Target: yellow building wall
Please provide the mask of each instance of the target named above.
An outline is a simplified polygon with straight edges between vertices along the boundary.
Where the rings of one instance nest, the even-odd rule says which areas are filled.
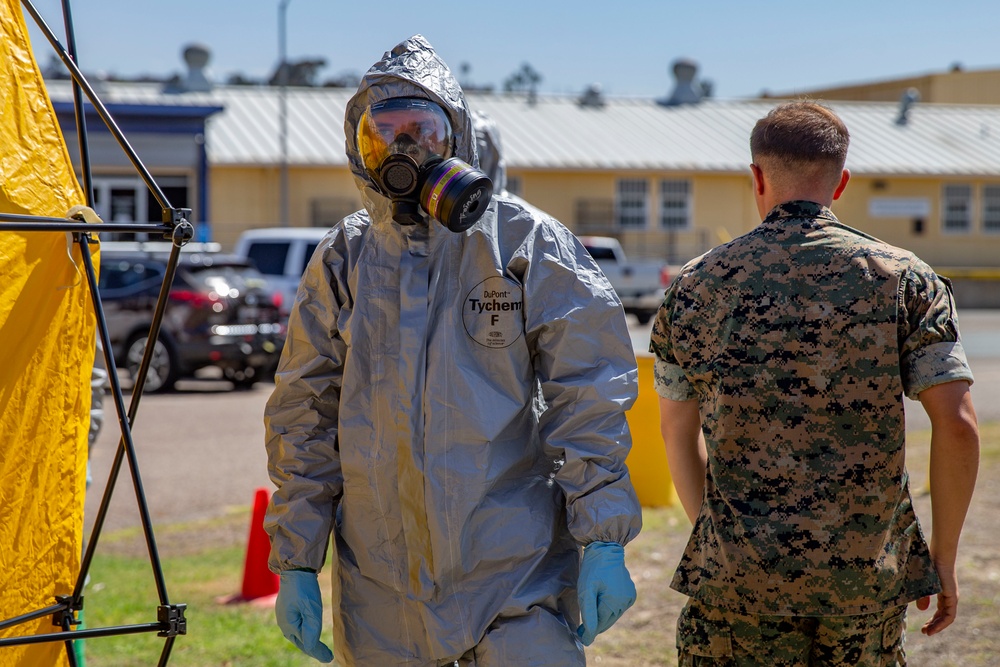
[[[280,213],[280,170],[274,167],[220,166],[212,166],[210,179],[211,197],[210,204],[212,227],[212,240],[221,244],[224,249],[230,249],[242,231],[251,228],[281,226]],[[355,210],[361,206],[360,196],[347,168],[328,168],[302,167],[289,169],[289,222],[289,226],[312,226],[312,202],[316,199],[342,197],[353,201]]]
[[[960,70],[844,86],[777,93],[764,93],[763,98],[785,98],[801,96],[825,100],[875,101],[898,101],[903,93],[912,86],[920,92],[920,101],[927,103],[952,104],[1000,104],[1000,68],[990,70],[968,71]]]
[[[629,255],[635,259],[659,259],[679,264],[753,228],[759,222],[753,202],[749,171],[744,175],[722,174],[703,174],[695,175],[673,172],[600,172],[594,173],[527,171],[510,172],[521,181],[523,198],[555,217],[577,234],[612,234],[618,238]],[[688,179],[691,184],[692,228],[670,232],[660,227],[658,219],[659,203],[659,182],[663,179]],[[622,178],[646,179],[649,196],[646,228],[620,229],[614,225],[613,210],[617,181]],[[610,205],[611,213],[605,229],[583,228],[578,224],[577,203],[584,200],[590,202],[603,201]]]
[[[695,228],[706,229],[709,234],[708,240],[711,247],[724,243],[753,229],[760,221],[754,201],[749,167],[745,175],[725,175],[698,177],[693,180],[694,186],[693,214]]]
[[[946,181],[942,179],[893,179],[853,177],[844,194],[831,208],[842,222],[889,243],[911,251],[938,270],[956,267],[1000,267],[1000,233],[983,231],[981,209],[982,186],[987,185],[1000,186],[1000,179],[966,179]],[[943,232],[941,214],[943,188],[946,183],[970,185],[973,191],[972,226],[969,232]],[[923,233],[915,233],[913,217],[874,217],[869,213],[872,198],[887,199],[926,199],[929,203],[929,215],[923,218]]]
[[[960,72],[936,75],[931,78],[929,90],[925,96],[925,91],[921,88],[921,94],[924,101],[940,103],[975,104],[1000,104],[1000,70],[986,70],[980,71]]]
[[[613,200],[616,175],[607,172],[536,171],[512,171],[510,175],[519,177],[522,184],[521,196],[533,205],[545,211],[574,231],[576,215],[576,202],[582,199],[591,200],[608,199]]]
[[[659,172],[564,172],[514,169],[510,173],[521,182],[521,195],[578,234],[615,234],[633,259],[660,259],[676,265],[751,230],[759,223],[749,174],[694,174]],[[894,245],[911,250],[934,267],[1000,267],[1000,234],[982,231],[981,198],[983,185],[1000,185],[1000,179],[876,178],[854,175],[841,199],[832,208],[843,222]],[[212,239],[228,250],[243,230],[256,227],[279,226],[279,172],[276,168],[213,166],[211,178]],[[313,201],[335,199],[352,212],[361,206],[361,200],[347,168],[292,168],[289,172],[289,226],[313,226]],[[615,228],[612,214],[617,180],[624,177],[648,179],[649,219],[645,229],[623,230]],[[662,179],[691,179],[692,229],[671,233],[658,227],[658,181]],[[943,233],[941,221],[941,195],[945,182],[967,184],[973,187],[972,231],[966,233]],[[915,233],[912,217],[888,218],[870,216],[871,199],[925,199],[931,211],[924,221],[922,234]],[[580,200],[603,203],[611,215],[605,230],[579,229],[577,207]]]
[[[230,249],[242,230],[278,224],[278,180],[277,171],[273,169],[249,167],[231,167],[213,166],[210,175],[210,197],[209,206],[211,213],[212,239],[223,244],[225,248]]]

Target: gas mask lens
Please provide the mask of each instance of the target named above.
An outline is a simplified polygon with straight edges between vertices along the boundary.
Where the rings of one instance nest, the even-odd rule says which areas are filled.
[[[363,114],[358,125],[358,146],[366,170],[380,190],[391,200],[393,220],[401,224],[417,224],[423,221],[420,208],[455,232],[460,232],[472,226],[485,211],[492,196],[492,182],[483,173],[457,158],[451,157],[452,129],[446,113],[440,106],[427,100],[415,98],[395,98],[371,105]]]
[[[443,159],[451,156],[452,128],[447,116],[440,106],[427,100],[412,98],[396,98],[373,104],[363,113],[358,128],[358,147],[366,168],[372,172],[378,172],[384,160],[391,155],[409,156],[418,166],[434,155]]]

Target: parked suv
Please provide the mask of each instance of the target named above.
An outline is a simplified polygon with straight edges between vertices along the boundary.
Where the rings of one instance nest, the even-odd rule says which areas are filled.
[[[301,277],[310,258],[321,240],[330,229],[320,227],[276,227],[253,229],[243,232],[235,244],[234,254],[250,259],[265,277],[272,287],[281,293],[281,306],[283,315],[287,316],[291,309]]]
[[[202,368],[216,366],[238,388],[247,388],[257,381],[271,378],[283,345],[284,329],[273,291],[269,290],[262,275],[245,259],[217,252],[218,246],[204,249],[203,244],[189,244],[180,254],[144,389],[151,392],[167,390],[181,377],[189,377]],[[169,244],[103,243],[101,250],[99,287],[116,363],[135,379],[141,362],[160,289],[165,275],[169,252]]]

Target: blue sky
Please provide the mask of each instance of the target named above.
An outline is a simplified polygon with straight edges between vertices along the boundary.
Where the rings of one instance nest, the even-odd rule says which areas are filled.
[[[423,33],[457,74],[464,62],[470,66],[464,80],[497,88],[525,62],[542,75],[540,91],[575,94],[597,82],[606,94],[661,97],[672,89],[671,63],[682,56],[699,62],[699,78],[712,82],[716,98],[756,96],[763,91],[784,92],[945,71],[957,62],[968,70],[1000,68],[996,31],[1000,23],[1000,3],[995,0],[908,0],[842,0],[822,3],[805,0],[603,1],[510,0],[504,3],[367,1],[350,4],[331,0],[288,0],[286,11],[288,58],[324,58],[328,64],[319,73],[320,81],[346,74],[360,75],[388,49],[412,34]],[[267,78],[278,60],[278,0],[89,0],[72,5],[79,61],[85,72],[108,72],[123,76],[183,73],[182,49],[192,42],[211,48],[210,72],[221,82],[237,71],[255,79]],[[60,0],[34,0],[34,5],[65,44]],[[36,30],[31,31],[38,62],[44,66],[52,52]]]

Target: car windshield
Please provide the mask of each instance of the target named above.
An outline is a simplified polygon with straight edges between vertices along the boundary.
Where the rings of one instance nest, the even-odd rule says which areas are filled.
[[[586,248],[594,260],[614,260],[615,258],[613,249],[600,247],[588,246]]]
[[[99,277],[99,290],[131,290],[136,291],[148,288],[156,289],[162,280],[163,272],[162,267],[157,263],[125,258],[104,257],[102,261],[102,266]]]

